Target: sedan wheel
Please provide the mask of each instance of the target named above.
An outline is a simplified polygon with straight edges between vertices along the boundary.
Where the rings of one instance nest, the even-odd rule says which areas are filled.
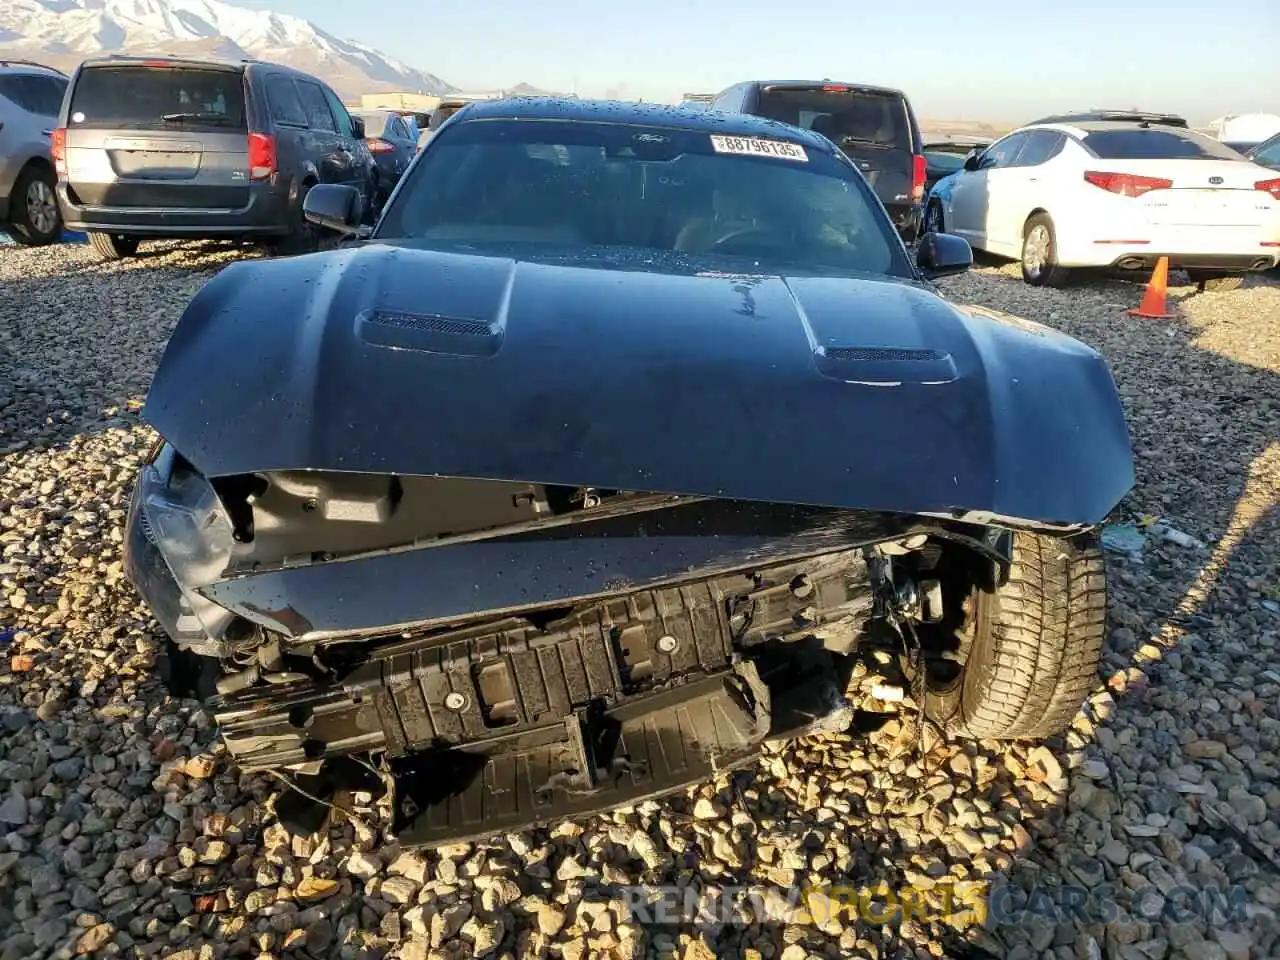
[[[44,245],[56,242],[62,236],[62,222],[54,190],[53,172],[30,164],[15,181],[11,204],[11,234],[17,242],[24,245]]]
[[[1067,270],[1057,264],[1057,250],[1052,222],[1046,214],[1037,214],[1028,221],[1025,230],[1021,258],[1022,271],[1025,282],[1032,285],[1061,286],[1066,280]]]
[[[925,232],[942,233],[944,232],[943,216],[940,203],[932,202],[927,206],[925,217],[925,224],[924,228]]]

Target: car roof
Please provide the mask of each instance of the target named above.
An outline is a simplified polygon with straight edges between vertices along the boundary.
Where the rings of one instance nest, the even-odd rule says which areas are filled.
[[[663,104],[553,97],[525,97],[473,102],[465,115],[465,121],[484,119],[558,120],[658,126],[739,137],[782,137],[829,153],[835,148],[818,134],[762,117]]]
[[[66,78],[66,74],[55,68],[33,61],[21,59],[8,59],[0,56],[0,72],[9,73],[30,73],[34,71],[38,71],[58,77]]]
[[[1096,122],[1115,123],[1134,123],[1144,121],[1152,124],[1185,128],[1189,126],[1185,118],[1178,115],[1138,110],[1117,110],[1098,109],[1042,117],[1027,126],[1058,123],[1075,124]]]
[[[1158,130],[1183,134],[1195,133],[1187,128],[1165,124],[1122,121],[1090,121],[1088,122],[1033,123],[1020,128],[1016,132],[1039,129],[1047,129],[1065,133],[1081,139],[1089,134],[1098,132]]]
[[[820,87],[824,86],[845,87],[864,92],[905,98],[905,93],[900,89],[859,82],[822,78],[823,79],[761,80],[744,81],[759,87]]]
[[[81,64],[81,68],[91,68],[115,66],[127,66],[162,63],[173,66],[212,67],[227,69],[244,70],[251,67],[263,67],[301,77],[314,79],[313,75],[289,66],[275,62],[250,58],[237,59],[220,57],[189,57],[164,54],[152,56],[132,55],[114,55],[110,55],[87,58]]]

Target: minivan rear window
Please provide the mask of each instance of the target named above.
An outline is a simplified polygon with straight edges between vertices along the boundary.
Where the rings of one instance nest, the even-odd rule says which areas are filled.
[[[1104,159],[1191,159],[1242,160],[1241,155],[1223,143],[1190,131],[1154,127],[1147,129],[1128,129],[1098,130],[1087,133],[1083,142],[1098,157]]]
[[[820,133],[841,147],[859,142],[911,150],[912,144],[905,103],[900,96],[854,89],[825,89],[818,87],[761,89],[755,114]]]
[[[238,71],[129,65],[92,67],[82,71],[73,91],[68,121],[72,127],[238,131],[247,130],[243,75]]]

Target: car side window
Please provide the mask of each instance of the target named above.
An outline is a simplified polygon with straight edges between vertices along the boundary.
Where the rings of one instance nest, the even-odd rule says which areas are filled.
[[[51,76],[11,74],[0,78],[0,95],[28,113],[40,116],[57,116],[61,106],[62,96],[65,91],[65,82]]]
[[[308,125],[313,129],[337,133],[337,127],[335,123],[323,91],[318,85],[312,82],[299,80],[296,85],[307,119]]]
[[[396,137],[405,140],[413,139],[412,138],[404,120],[396,116],[393,121],[393,132]]]
[[[307,126],[307,116],[293,81],[288,77],[277,75],[269,78],[266,85],[267,98],[273,120],[288,125]]]
[[[353,137],[353,129],[349,112],[335,93],[326,87],[322,91],[337,126],[337,131],[341,136],[349,138]]]
[[[1065,138],[1063,134],[1053,131],[1042,130],[1029,133],[1020,151],[1017,155],[1012,165],[1020,167],[1027,167],[1040,165],[1055,156],[1062,148]]]
[[[1009,136],[995,143],[982,154],[979,165],[979,169],[987,169],[1007,167],[1011,165],[1020,151],[1027,138],[1027,134],[1018,133]]]

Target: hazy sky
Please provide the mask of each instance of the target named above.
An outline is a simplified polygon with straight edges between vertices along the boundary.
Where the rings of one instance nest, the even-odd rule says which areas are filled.
[[[715,91],[737,80],[833,78],[905,88],[921,118],[1020,121],[1048,111],[1094,106],[1139,107],[1180,112],[1199,124],[1227,112],[1280,111],[1280,0],[839,0],[644,0],[450,0],[231,0],[240,5],[303,16],[335,35],[364,42],[467,90],[510,86],[521,81],[584,95],[673,100],[685,91]]]

